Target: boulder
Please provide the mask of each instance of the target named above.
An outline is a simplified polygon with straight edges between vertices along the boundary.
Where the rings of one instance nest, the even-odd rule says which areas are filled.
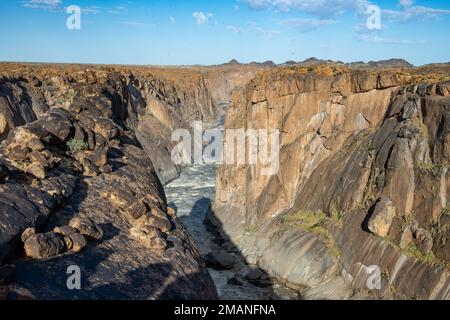
[[[30,141],[28,143],[28,147],[33,151],[43,151],[45,148],[45,146],[41,140],[36,138],[32,138],[34,139],[30,139]]]
[[[210,252],[204,256],[204,258],[206,265],[207,266],[217,270],[231,270],[234,266],[236,263],[236,258],[231,254],[223,250],[219,249]]]
[[[69,235],[65,237],[70,239],[71,245],[71,250],[76,253],[80,251],[87,246],[87,242],[86,238],[82,234],[75,232],[76,233],[72,233]]]
[[[48,232],[34,235],[27,239],[24,244],[25,253],[29,257],[37,259],[47,258],[63,253],[66,247],[64,242],[61,236],[53,232]]]
[[[30,150],[26,147],[18,145],[15,146],[8,150],[7,155],[9,158],[10,159],[14,161],[24,161],[28,159],[28,154]]]
[[[69,225],[71,227],[77,230],[82,234],[97,240],[101,240],[103,237],[104,232],[103,231],[99,226],[90,219],[86,217],[80,218],[82,217],[75,217],[70,220]]]
[[[265,272],[258,268],[252,268],[245,274],[244,278],[250,282],[257,286],[264,287],[271,286],[272,282],[269,276]]]
[[[23,243],[31,237],[36,235],[36,229],[34,227],[30,227],[30,228],[25,229],[21,236],[21,240]]]
[[[152,215],[148,215],[148,224],[160,230],[165,233],[171,230],[172,229],[172,225],[170,221],[166,218],[159,217]]]
[[[77,230],[70,226],[66,225],[64,226],[58,226],[53,229],[54,232],[58,234],[60,234],[64,236],[68,236],[72,234],[77,232]]]
[[[83,174],[88,177],[93,177],[97,176],[100,172],[98,168],[92,162],[89,158],[85,157],[81,157],[79,161],[83,168]]]
[[[66,247],[67,250],[71,250],[73,248],[73,244],[72,240],[70,236],[64,236],[64,240]]]
[[[84,141],[86,140],[86,136],[85,132],[77,122],[75,122],[74,125],[74,138],[75,140]]]
[[[368,227],[371,232],[381,237],[386,237],[389,231],[391,225],[396,214],[396,210],[392,203],[390,199],[386,197],[382,197],[376,204],[373,212],[368,222]]]
[[[166,249],[167,243],[162,234],[158,229],[148,225],[136,225],[130,229],[130,235],[134,238],[140,242],[146,247],[153,250],[160,251]]]
[[[87,138],[88,146],[89,150],[94,150],[95,148],[95,136],[94,132],[90,129],[86,129]]]
[[[57,141],[53,140],[48,142],[54,144],[55,142],[60,143],[65,142],[73,132],[73,128],[72,123],[69,118],[65,111],[61,109],[53,109],[50,113],[36,121],[34,125],[40,126],[50,133],[52,136],[57,138]]]
[[[49,167],[50,165],[49,161],[48,160],[44,155],[43,153],[36,151],[32,151],[29,155],[29,159],[30,159],[32,163],[38,163],[42,165],[44,167]]]
[[[96,132],[94,136],[95,138],[95,148],[98,149],[104,149],[108,144],[108,140],[106,139],[101,135],[97,133]]]
[[[95,120],[95,125],[93,129],[94,132],[99,134],[104,138],[107,140],[111,140],[111,139],[116,137],[118,133],[119,132],[117,127],[112,120],[104,118],[99,118]]]
[[[86,129],[93,129],[95,125],[95,118],[90,112],[85,110],[78,114],[78,118],[79,124],[86,132]]]
[[[244,282],[240,275],[236,275],[228,279],[227,283],[230,285],[239,286],[239,287],[244,285]]]
[[[244,278],[251,281],[262,279],[268,279],[268,278],[267,274],[260,269],[258,268],[252,268],[245,274]]]
[[[147,208],[145,204],[140,200],[137,200],[129,206],[125,208],[125,212],[133,219],[137,219],[146,214],[147,210]]]
[[[405,249],[413,240],[413,234],[410,227],[406,227],[403,231],[401,236],[400,239],[399,245],[401,249]]]
[[[77,179],[73,175],[67,174],[62,174],[55,177],[50,177],[44,180],[37,181],[34,185],[51,196],[55,197],[59,200],[69,197],[74,191],[76,184]]]
[[[109,140],[117,136],[119,132],[118,128],[112,120],[107,118],[97,117],[93,115],[90,111],[85,110],[78,115],[79,124],[87,131],[86,129],[90,130],[94,133],[101,135],[105,140]],[[88,133],[89,136],[89,132]]]
[[[89,158],[96,166],[100,167],[105,166],[108,162],[108,149],[104,148],[105,149],[95,149],[91,154]]]
[[[167,214],[172,217],[174,218],[176,217],[176,213],[175,209],[174,209],[171,207],[167,207]]]
[[[34,176],[38,179],[45,179],[46,175],[45,169],[43,165],[41,163],[37,162],[34,162],[27,166],[25,171],[28,173],[32,174]]]
[[[19,137],[19,136],[24,139],[27,143],[32,140],[38,139],[43,141],[46,142],[54,141],[51,136],[52,136],[44,127],[40,126],[38,122],[34,122],[32,123],[26,125],[26,126],[18,128],[14,131],[16,131],[15,137]],[[23,139],[17,139],[19,141]]]

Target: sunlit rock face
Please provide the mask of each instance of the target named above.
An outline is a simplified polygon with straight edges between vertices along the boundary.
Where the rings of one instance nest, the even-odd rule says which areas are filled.
[[[327,296],[327,284],[332,281],[357,292],[369,292],[369,296],[388,297],[415,297],[425,299],[449,298],[450,286],[448,267],[450,248],[446,239],[449,231],[448,196],[448,137],[447,122],[450,99],[448,91],[448,71],[422,71],[407,69],[360,71],[342,67],[319,66],[314,68],[276,68],[258,74],[245,88],[235,91],[227,115],[225,128],[275,128],[281,131],[280,162],[279,172],[271,176],[261,175],[261,165],[222,165],[218,170],[214,211],[209,218],[223,229],[234,241],[250,262],[259,264],[264,270],[296,287],[318,287],[313,296]],[[372,264],[378,266],[381,273],[381,288],[366,290]],[[352,296],[343,289],[341,299]]]

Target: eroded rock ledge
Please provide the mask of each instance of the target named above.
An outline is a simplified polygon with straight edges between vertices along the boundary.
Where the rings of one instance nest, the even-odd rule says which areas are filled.
[[[281,133],[280,171],[271,177],[260,175],[260,166],[221,166],[217,177],[215,206],[209,218],[232,239],[251,263],[257,264],[267,272],[303,292],[305,298],[347,298],[364,296],[390,298],[450,299],[449,256],[449,201],[448,150],[449,73],[445,71],[437,74],[415,69],[361,71],[319,66],[312,68],[277,68],[261,73],[243,89],[235,91],[227,116],[226,128],[279,128]],[[367,282],[371,265],[379,266],[382,278],[381,289],[368,290]]]
[[[143,103],[138,81],[133,75],[110,71],[81,71],[74,75],[33,76],[26,78],[3,78],[1,83],[2,93],[0,120],[5,122],[0,134],[9,136],[2,144],[0,154],[0,272],[3,298],[72,299],[217,299],[216,289],[191,239],[167,205],[163,188],[148,154],[152,152],[151,143],[144,152],[134,133],[137,129],[139,117],[145,114],[147,105]],[[66,268],[75,264],[81,268],[81,290],[68,290]],[[155,92],[165,99],[163,85],[148,80]]]

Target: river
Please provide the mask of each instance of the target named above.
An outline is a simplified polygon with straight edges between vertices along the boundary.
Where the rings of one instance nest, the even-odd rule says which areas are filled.
[[[214,201],[215,191],[215,181],[217,166],[213,164],[206,164],[204,165],[195,165],[183,168],[179,177],[165,186],[165,191],[169,205],[175,209],[179,218],[195,241],[200,252],[203,255],[217,249],[217,242],[213,233],[209,232],[203,222],[210,205]],[[255,285],[249,281],[245,280],[245,274],[250,270],[251,266],[247,266],[241,257],[237,254],[233,253],[236,257],[238,261],[232,270],[216,270],[211,268],[207,268],[216,286],[221,299],[246,299],[250,300],[261,299],[297,299],[299,295],[295,292],[286,288],[275,280],[271,280],[269,286],[265,286]],[[229,280],[236,277],[239,279],[238,283],[230,284]]]

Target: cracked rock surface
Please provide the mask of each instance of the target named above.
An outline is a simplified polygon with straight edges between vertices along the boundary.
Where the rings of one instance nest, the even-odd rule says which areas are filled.
[[[208,299],[217,298],[216,289],[193,242],[173,213],[168,214],[164,190],[149,155],[150,149],[144,150],[136,137],[133,125],[137,119],[139,108],[145,109],[145,105],[139,105],[135,100],[137,80],[130,74],[113,71],[95,71],[78,72],[70,77],[62,72],[52,76],[37,74],[38,78],[3,77],[0,83],[0,113],[5,120],[1,127],[0,172],[0,259],[3,298],[60,299]],[[69,290],[66,284],[68,266],[80,266],[82,290]],[[9,267],[10,263],[15,265],[13,273]]]

